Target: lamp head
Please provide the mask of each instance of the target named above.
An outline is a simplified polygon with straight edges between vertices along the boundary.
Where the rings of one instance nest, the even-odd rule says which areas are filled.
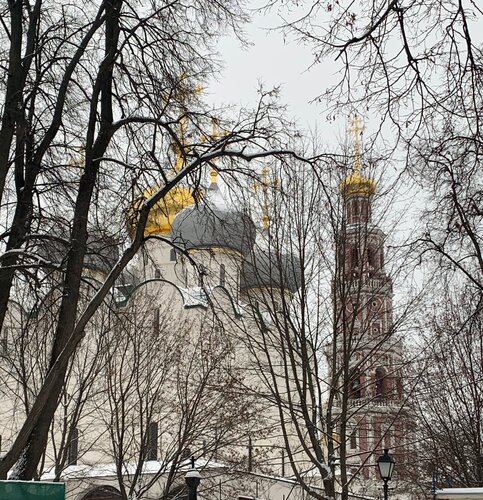
[[[201,476],[199,472],[195,467],[195,461],[194,457],[191,457],[191,467],[188,471],[185,476],[185,481],[189,489],[195,488],[196,489],[200,483],[201,480]]]
[[[389,449],[384,449],[384,454],[378,458],[377,463],[379,471],[381,477],[384,481],[388,481],[391,479],[392,475],[395,465],[395,461],[393,457],[389,453]]]

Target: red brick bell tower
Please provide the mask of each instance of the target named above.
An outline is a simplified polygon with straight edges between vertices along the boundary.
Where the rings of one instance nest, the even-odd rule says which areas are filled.
[[[350,489],[356,489],[357,484],[369,491],[380,487],[376,474],[375,462],[385,447],[399,462],[403,456],[403,435],[402,410],[403,399],[401,374],[402,358],[402,345],[394,331],[393,318],[393,291],[391,278],[386,274],[384,248],[385,236],[381,229],[373,223],[372,205],[377,186],[376,182],[362,174],[359,150],[359,139],[362,129],[360,121],[356,116],[353,122],[356,135],[354,171],[340,185],[343,208],[343,218],[337,251],[337,270],[334,282],[335,318],[334,340],[330,347],[329,363],[334,363],[338,390],[334,403],[341,413],[336,412],[338,421],[335,426],[339,431],[341,461],[345,459],[347,477],[342,479],[352,485]]]

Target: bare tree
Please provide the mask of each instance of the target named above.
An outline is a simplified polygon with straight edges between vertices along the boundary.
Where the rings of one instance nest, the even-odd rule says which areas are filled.
[[[370,2],[330,3],[316,1],[297,19],[288,19],[283,28],[313,46],[316,62],[335,57],[341,68],[339,81],[324,94],[333,115],[364,108],[376,115],[381,124],[374,140],[384,132],[385,125],[391,125],[390,140],[386,142],[397,158],[406,157],[406,169],[416,186],[423,187],[424,202],[420,199],[423,222],[415,246],[420,255],[437,258],[448,272],[456,270],[481,290],[483,269],[481,245],[481,175],[481,146],[482,64],[482,48],[477,35],[481,30],[483,15],[481,8],[471,0],[410,2],[374,0]],[[467,258],[475,256],[470,266]]]
[[[395,255],[385,253],[386,237],[379,227],[388,211],[382,208],[383,197],[374,199],[375,181],[352,171],[352,166],[334,171],[332,162],[320,163],[317,171],[290,162],[272,170],[272,176],[264,182],[265,229],[251,258],[244,266],[244,297],[249,301],[258,330],[248,332],[247,343],[263,375],[264,393],[278,408],[278,424],[282,430],[281,442],[288,468],[307,493],[315,498],[331,498],[339,491],[345,499],[351,492],[363,490],[373,476],[375,454],[387,445],[393,448],[400,462],[405,462],[406,441],[402,438],[408,423],[402,377],[405,360],[399,331],[414,309],[415,303],[408,299],[394,315],[392,304],[392,281],[388,274],[389,269],[397,276],[402,271],[401,262]],[[358,193],[346,191],[355,187],[347,184],[357,176],[364,190]],[[333,158],[342,166],[349,161],[341,155]],[[319,481],[323,480],[324,492],[320,491]]]
[[[418,423],[418,436],[421,441],[417,453],[421,457],[419,469],[415,467],[413,481],[428,492],[429,479],[433,473],[437,474],[441,485],[475,487],[483,485],[482,442],[482,418],[483,404],[481,392],[481,383],[483,379],[482,341],[483,343],[481,296],[476,295],[471,284],[456,291],[443,290],[440,300],[434,305],[435,315],[424,326],[426,333],[419,345],[420,351],[424,353],[420,361],[425,367],[424,377],[422,377],[415,395]],[[420,478],[428,478],[425,482]]]
[[[84,334],[87,323],[101,304],[123,269],[144,242],[144,228],[149,212],[174,186],[183,181],[195,188],[199,185],[203,165],[220,156],[247,160],[282,150],[271,105],[263,100],[253,115],[245,114],[235,123],[225,123],[229,134],[206,142],[211,120],[194,88],[195,81],[206,80],[216,67],[212,53],[214,34],[237,29],[247,16],[237,2],[217,3],[200,1],[194,4],[181,1],[152,3],[148,6],[121,0],[103,1],[67,7],[57,1],[11,1],[2,11],[2,61],[8,71],[3,93],[0,151],[0,198],[2,202],[2,249],[0,273],[0,325],[4,324],[9,302],[28,279],[32,281],[38,294],[45,295],[44,279],[54,267],[61,271],[59,303],[48,350],[47,364],[38,389],[32,397],[28,414],[11,447],[0,463],[0,476],[4,477],[17,461],[14,477],[26,479],[33,477],[45,448],[49,429],[66,380],[69,362]],[[111,237],[122,225],[119,209],[153,182],[159,187],[137,209],[135,235],[117,263],[111,267],[105,280],[92,287],[90,301],[81,301],[81,285],[92,227],[97,225]],[[66,249],[61,267],[38,251],[43,242],[52,238],[53,228],[59,221],[64,230],[57,238]],[[177,161],[168,153],[173,144],[176,151]]]
[[[178,294],[174,287],[159,280],[140,285],[125,307],[117,312],[111,333],[104,338],[105,369],[102,377],[107,383],[106,390],[95,404],[102,425],[98,432],[109,435],[109,456],[114,462],[123,498],[142,497],[163,478],[163,495],[167,496],[179,483],[179,469],[191,456],[202,457],[207,460],[215,456],[222,457],[227,465],[235,466],[243,457],[237,449],[240,443],[244,443],[249,423],[256,420],[259,425],[263,418],[254,416],[259,409],[254,397],[245,391],[243,367],[235,362],[235,348],[214,311],[201,309],[188,312],[180,303],[178,308],[172,308]],[[163,303],[169,299],[170,307],[158,303],[157,297],[163,297]],[[148,474],[145,466],[148,461],[155,461]]]

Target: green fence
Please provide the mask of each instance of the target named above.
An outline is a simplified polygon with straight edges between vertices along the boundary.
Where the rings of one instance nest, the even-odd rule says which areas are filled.
[[[52,483],[25,481],[0,481],[0,500],[65,500],[65,485],[62,483]]]

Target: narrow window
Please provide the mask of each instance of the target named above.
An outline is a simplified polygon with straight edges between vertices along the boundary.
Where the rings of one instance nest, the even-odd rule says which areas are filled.
[[[198,286],[202,288],[203,287],[205,286],[205,277],[207,274],[207,270],[204,266],[200,265],[199,267],[198,282]]]
[[[350,390],[350,397],[353,399],[360,399],[361,397],[361,385],[359,376],[358,376],[351,381]]]
[[[70,438],[70,441],[68,449],[68,459],[67,457],[68,462],[67,464],[68,466],[73,465],[77,465],[78,455],[78,429],[74,428],[72,431]]]
[[[357,426],[356,428],[355,426],[350,435],[350,447],[352,450],[357,449]]]
[[[177,258],[176,250],[173,248],[171,248],[170,253],[170,261],[172,262],[176,262]]]
[[[380,367],[376,369],[375,375],[376,381],[375,394],[377,398],[382,398],[385,394],[385,370]]]
[[[6,327],[4,327],[2,337],[1,335],[0,350],[0,354],[4,354],[3,355],[7,354],[8,338],[8,328]]]
[[[158,279],[161,277],[161,273],[160,269],[156,268],[155,271],[155,278]]]
[[[224,287],[226,286],[226,269],[225,264],[220,264],[220,285]]]
[[[370,248],[368,250],[368,265],[372,268],[374,269],[376,267],[375,254],[374,249]]]
[[[157,457],[158,451],[158,422],[150,422],[148,428],[148,434],[147,445],[148,447],[146,456],[148,461],[157,460],[158,456]]]
[[[356,198],[353,202],[353,213],[354,217],[357,217],[359,214],[359,204],[357,199]]]
[[[249,436],[248,445],[248,471],[251,472],[253,467],[253,446],[251,436]]]
[[[351,264],[352,268],[355,268],[359,266],[359,255],[357,247],[352,247],[351,252]]]

